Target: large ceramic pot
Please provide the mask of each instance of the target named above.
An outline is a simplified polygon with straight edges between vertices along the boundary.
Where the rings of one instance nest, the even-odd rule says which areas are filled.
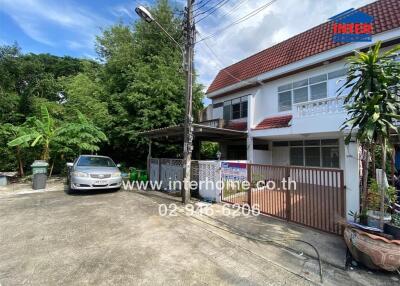
[[[347,227],[344,232],[344,238],[348,248],[355,260],[363,264],[370,269],[383,269],[389,271],[394,271],[400,269],[400,240],[389,240],[382,237],[365,232],[351,227]]]

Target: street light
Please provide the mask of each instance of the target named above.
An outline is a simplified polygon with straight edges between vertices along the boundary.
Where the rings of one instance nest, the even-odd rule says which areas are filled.
[[[155,20],[155,19],[151,14],[146,8],[142,6],[139,6],[135,8],[135,12],[139,15],[138,16],[148,23],[154,22],[163,32],[167,34],[170,39],[178,46],[183,56],[184,56],[185,53],[181,45],[164,29],[159,22]]]
[[[142,6],[139,6],[135,8],[135,12],[144,20],[149,23],[153,21],[154,21],[154,19],[151,14],[146,8]]]

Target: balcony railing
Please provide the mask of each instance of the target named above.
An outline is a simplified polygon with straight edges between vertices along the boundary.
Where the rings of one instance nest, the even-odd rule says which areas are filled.
[[[344,97],[334,97],[328,98],[307,102],[296,104],[294,105],[294,109],[296,113],[295,116],[299,118],[300,117],[310,117],[318,115],[334,114],[341,113],[345,112],[344,105]]]
[[[213,120],[208,120],[200,122],[199,123],[199,124],[212,127],[219,128],[223,128],[225,123],[223,119],[211,119]]]

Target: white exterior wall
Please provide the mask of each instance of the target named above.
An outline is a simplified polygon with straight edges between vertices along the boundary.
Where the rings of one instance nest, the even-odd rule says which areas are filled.
[[[292,106],[292,111],[278,111],[278,87],[290,83],[306,79],[315,76],[328,73],[342,69],[345,67],[345,60],[342,61],[326,65],[307,71],[302,72],[295,75],[269,82],[260,87],[260,91],[256,95],[255,102],[256,110],[249,112],[249,116],[253,117],[253,124],[250,128],[255,128],[257,124],[267,117],[281,116],[291,114],[293,117],[291,127],[287,128],[277,129],[257,130],[251,131],[253,136],[257,137],[262,136],[268,136],[294,134],[322,132],[335,132],[339,130],[341,125],[345,118],[345,113],[329,114],[319,114],[315,116],[299,117],[298,116],[295,103]],[[332,79],[327,81],[328,90],[327,91],[328,98],[336,97],[337,95],[336,91],[339,86],[335,84],[341,78]],[[323,120],[315,120],[322,117],[323,117]]]
[[[360,202],[360,193],[359,182],[360,178],[359,171],[359,157],[358,152],[359,148],[359,144],[355,142],[351,142],[348,146],[343,144],[343,151],[345,163],[344,166],[344,176],[346,196],[346,213],[348,220],[353,218],[348,214],[350,210],[351,211],[355,212],[359,210]]]
[[[350,210],[359,211],[359,172],[358,143],[354,142],[346,146],[343,139],[344,134],[339,130],[346,118],[346,112],[338,112],[301,116],[297,112],[296,105],[292,103],[292,111],[278,112],[278,87],[289,83],[332,72],[345,68],[346,60],[345,59],[332,63],[328,63],[322,66],[263,84],[257,87],[245,90],[219,98],[212,99],[213,103],[217,103],[243,96],[249,94],[248,107],[248,131],[247,152],[249,162],[278,165],[290,165],[289,147],[274,147],[270,144],[270,151],[253,150],[253,138],[259,138],[270,141],[277,140],[296,140],[339,138],[340,168],[344,170],[344,178],[346,189],[346,215]],[[336,57],[347,54],[353,50],[368,47],[371,43],[352,43],[302,60],[274,70],[258,76],[245,82],[241,82],[212,93],[211,96],[240,87],[250,82],[257,82],[310,65],[323,62]],[[287,115],[289,114],[293,116],[290,127],[261,130],[253,130],[262,120],[269,117]],[[373,36],[373,42],[395,39],[400,37],[400,29],[396,29]],[[337,89],[342,83],[337,82],[340,78],[327,80],[327,98],[335,99]],[[213,118],[223,118],[223,107],[213,110]],[[391,48],[387,46],[384,50]]]

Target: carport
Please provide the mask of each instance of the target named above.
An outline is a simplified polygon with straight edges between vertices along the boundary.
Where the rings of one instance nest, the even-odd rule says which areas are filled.
[[[236,130],[211,126],[202,124],[194,123],[193,125],[193,147],[194,145],[193,156],[194,159],[200,159],[200,150],[201,142],[204,141],[216,142],[220,144],[220,147],[233,142],[238,146],[242,145],[246,146],[247,131]],[[152,157],[151,151],[152,141],[161,141],[173,144],[183,142],[184,134],[184,127],[183,123],[178,125],[155,129],[139,133],[139,135],[149,139],[149,143],[148,160]],[[222,157],[223,159],[226,155],[226,150],[221,149]]]

